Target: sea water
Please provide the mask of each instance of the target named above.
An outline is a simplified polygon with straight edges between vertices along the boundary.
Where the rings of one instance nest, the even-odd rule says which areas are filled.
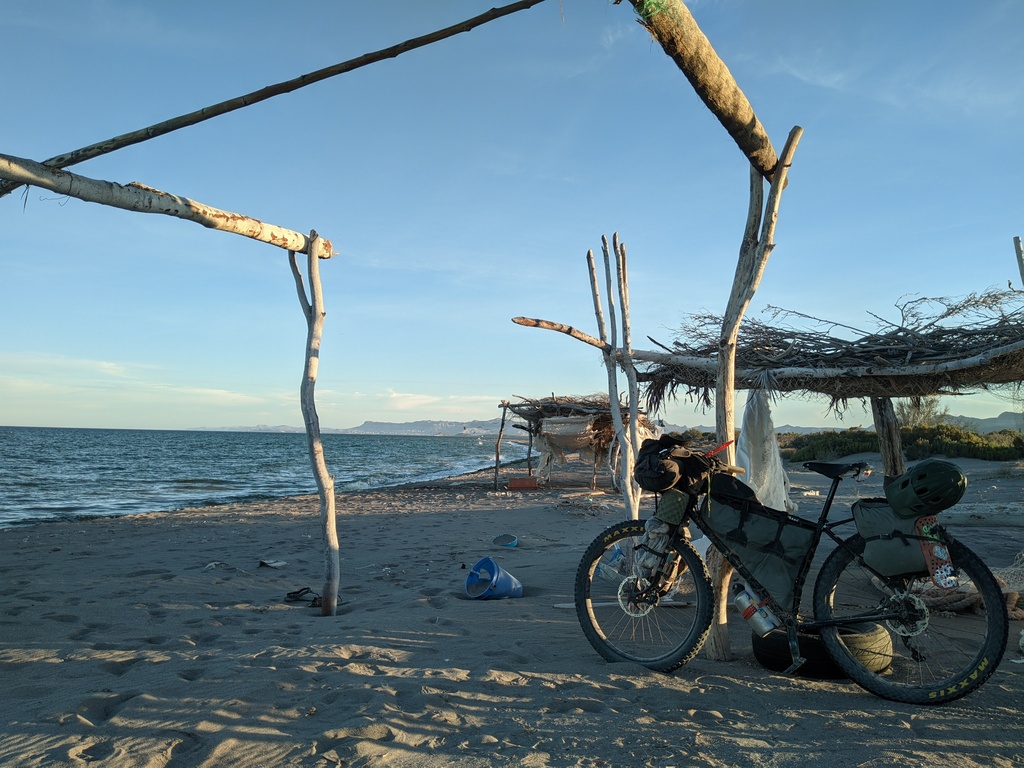
[[[131,430],[0,427],[0,527],[53,520],[141,513],[269,499],[317,493],[305,433]],[[334,476],[337,493],[433,480],[494,466],[496,437],[323,434],[322,439],[328,472]],[[501,461],[513,461],[526,456],[526,446],[503,440]]]

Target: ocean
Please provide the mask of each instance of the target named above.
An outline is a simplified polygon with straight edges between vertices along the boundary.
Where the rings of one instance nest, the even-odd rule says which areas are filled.
[[[262,500],[317,493],[304,433],[132,430],[0,427],[0,528],[47,521],[141,513]],[[328,471],[335,476],[336,493],[427,481],[493,467],[496,438],[329,434],[322,435]],[[526,457],[526,446],[505,440],[502,444],[502,463]]]

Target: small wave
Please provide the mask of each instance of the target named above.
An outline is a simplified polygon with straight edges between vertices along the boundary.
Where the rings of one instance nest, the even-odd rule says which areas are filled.
[[[202,490],[216,490],[222,488],[235,486],[237,482],[227,479],[203,478],[184,478],[171,481],[170,485],[180,487]]]

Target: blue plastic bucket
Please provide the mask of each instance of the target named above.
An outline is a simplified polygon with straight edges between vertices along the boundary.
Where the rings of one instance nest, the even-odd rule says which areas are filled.
[[[473,599],[486,599],[517,598],[522,596],[523,590],[522,584],[513,576],[505,571],[490,557],[486,557],[477,562],[468,575],[465,588],[468,596]]]

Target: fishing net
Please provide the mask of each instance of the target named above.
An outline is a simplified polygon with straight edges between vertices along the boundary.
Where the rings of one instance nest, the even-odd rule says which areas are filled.
[[[1003,568],[991,569],[999,582],[1007,601],[1007,608],[1011,621],[1024,620],[1024,601],[1021,597],[1021,593],[1024,593],[1024,551],[1016,555],[1012,564]]]
[[[981,599],[973,585],[968,584],[951,590],[941,588],[931,583],[926,583],[916,591],[930,611],[950,613],[963,612],[980,612],[982,608]],[[1003,593],[1010,621],[1024,620],[1024,601],[1021,596],[1024,591],[1024,551],[1016,555],[1012,565],[1001,568],[991,569]]]

